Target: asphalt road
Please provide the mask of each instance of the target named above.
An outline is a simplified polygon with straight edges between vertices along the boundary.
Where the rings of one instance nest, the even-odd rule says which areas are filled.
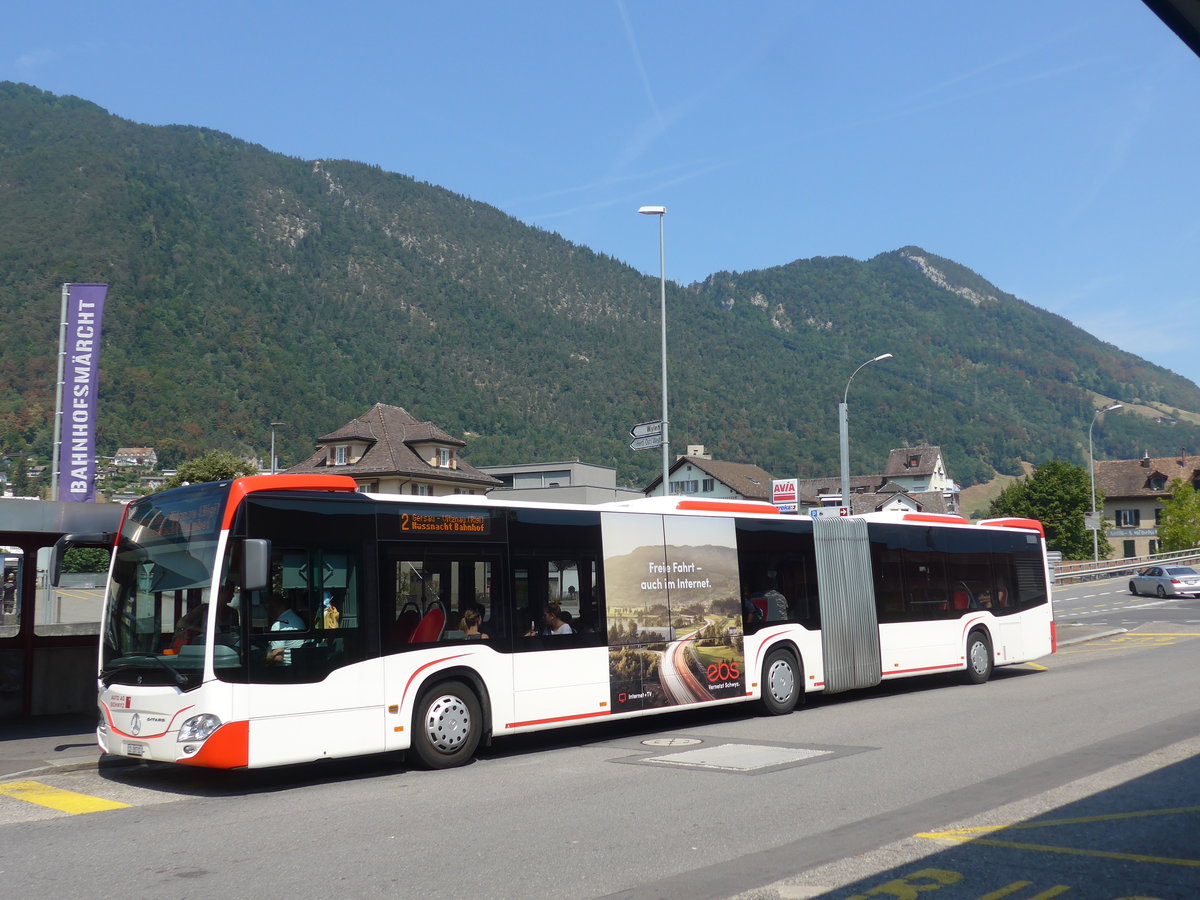
[[[988,685],[967,687],[943,676],[889,683],[868,691],[815,699],[794,715],[772,719],[726,708],[500,740],[470,767],[444,772],[417,772],[392,757],[243,773],[200,772],[156,765],[88,769],[36,777],[46,788],[122,806],[87,813],[67,803],[65,811],[0,792],[0,883],[9,897],[248,896],[554,897],[827,898],[918,896],[948,900],[1153,897],[1169,900],[1200,897],[1200,815],[1199,627],[1161,619],[1133,631],[1065,648],[1039,664],[1000,669]],[[1093,616],[1083,606],[1110,602],[1082,594],[1061,599],[1060,616]]]

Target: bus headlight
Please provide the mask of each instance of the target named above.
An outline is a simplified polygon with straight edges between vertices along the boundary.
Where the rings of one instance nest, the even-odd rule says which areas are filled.
[[[222,724],[220,719],[212,714],[201,714],[185,720],[182,724],[177,738],[178,742],[193,741],[203,741],[213,734]]]

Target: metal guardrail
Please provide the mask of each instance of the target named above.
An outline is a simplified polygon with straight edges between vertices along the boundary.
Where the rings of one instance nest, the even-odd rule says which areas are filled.
[[[1082,561],[1064,561],[1055,563],[1050,567],[1054,584],[1062,584],[1130,574],[1145,567],[1158,564],[1200,562],[1200,548],[1126,558],[1118,560]]]

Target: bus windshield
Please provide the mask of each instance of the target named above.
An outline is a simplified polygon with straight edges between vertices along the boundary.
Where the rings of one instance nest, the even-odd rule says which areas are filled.
[[[128,509],[117,545],[102,640],[101,675],[104,682],[175,684],[185,688],[198,686],[203,663],[202,645],[189,647],[190,653],[182,653],[172,645],[175,634],[191,610],[205,609],[213,578],[222,515],[230,482],[220,482],[164,492],[133,502]]]

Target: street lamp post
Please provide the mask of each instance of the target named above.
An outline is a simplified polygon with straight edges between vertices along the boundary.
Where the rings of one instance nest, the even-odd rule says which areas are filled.
[[[892,353],[886,353],[868,360],[857,367],[851,375],[847,382],[843,400],[839,405],[838,410],[840,453],[841,505],[851,512],[850,491],[848,436],[848,394],[850,383],[855,375],[863,368],[872,363],[891,358]]]
[[[280,422],[270,422],[271,432],[271,442],[270,461],[269,470],[271,475],[276,474],[276,455],[275,448],[276,428],[285,426],[288,423]]]
[[[1093,436],[1093,428],[1099,416],[1105,412],[1122,408],[1122,403],[1116,402],[1110,405],[1096,410],[1088,430],[1091,512],[1093,523],[1097,527],[1093,529],[1093,537],[1094,563],[1098,563],[1098,545],[1099,523],[1096,519],[1097,512],[1096,508],[1097,504],[1094,471]]]
[[[643,206],[638,209],[638,214],[659,216],[660,229],[660,299],[662,408],[661,412],[662,482],[663,496],[669,495],[669,436],[668,415],[667,338],[665,290],[664,222],[666,210],[665,206]]]

